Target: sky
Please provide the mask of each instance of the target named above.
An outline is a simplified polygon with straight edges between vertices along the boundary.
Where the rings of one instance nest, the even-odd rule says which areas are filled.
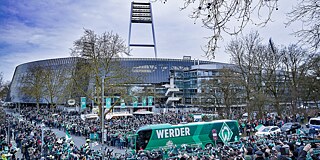
[[[2,72],[5,80],[11,81],[16,66],[28,62],[46,59],[69,57],[73,42],[83,36],[84,28],[94,30],[98,35],[104,32],[111,32],[119,34],[127,44],[128,41],[131,1],[127,0],[48,0],[0,0],[0,72]],[[190,56],[194,59],[207,60],[201,48],[208,42],[205,38],[213,32],[202,27],[200,21],[194,24],[194,20],[189,18],[193,8],[191,7],[185,10],[179,10],[183,5],[182,0],[168,0],[166,4],[159,2],[152,3],[153,16],[158,58],[169,58],[180,59],[184,56]],[[258,30],[266,44],[271,37],[277,45],[287,45],[296,42],[296,38],[290,34],[300,26],[295,24],[289,27],[285,27],[286,15],[292,8],[292,4],[290,0],[284,0],[279,2],[278,9],[272,16],[273,21],[265,27],[258,27],[252,24],[248,25],[242,34],[245,35],[252,31]],[[131,43],[152,43],[152,38],[151,25],[139,24],[132,24],[131,35]],[[223,35],[224,40],[219,43],[219,47],[212,61],[229,63],[230,59],[229,55],[225,53],[224,48],[233,37],[227,35]],[[132,48],[132,58],[154,58],[153,48],[146,49],[140,48]]]

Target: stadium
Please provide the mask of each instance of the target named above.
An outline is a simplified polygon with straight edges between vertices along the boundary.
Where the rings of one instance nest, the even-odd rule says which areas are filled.
[[[229,67],[231,64],[200,60],[192,60],[191,56],[185,56],[180,59],[157,58],[156,44],[154,30],[151,7],[151,3],[138,3],[132,2],[128,49],[131,47],[150,47],[154,48],[155,58],[116,58],[120,66],[127,71],[128,76],[138,76],[142,77],[142,81],[127,84],[128,91],[133,89],[138,90],[142,94],[138,99],[137,104],[126,102],[126,107],[155,107],[196,106],[201,105],[201,92],[203,92],[202,85],[203,81],[219,76],[219,70],[225,67]],[[94,100],[97,100],[100,95],[93,95],[91,99],[83,94],[76,94],[73,92],[68,93],[68,80],[62,80],[64,83],[56,84],[61,80],[54,79],[62,75],[71,78],[75,76],[82,67],[79,63],[84,58],[74,57],[51,59],[30,62],[22,64],[16,67],[12,80],[9,92],[6,101],[16,106],[28,106],[37,104],[48,105],[53,103],[56,105],[66,105],[68,100],[72,99],[76,105],[80,105],[81,101],[81,97],[87,97],[86,102],[87,105],[95,106]],[[56,95],[46,95],[42,94],[37,96],[24,92],[23,88],[30,85],[35,85],[34,83],[41,80],[46,72],[52,72],[51,78],[47,78],[49,82],[58,86]],[[153,44],[131,44],[131,25],[147,24],[151,24],[153,39]],[[80,87],[85,91],[94,93],[96,87],[94,81],[97,81],[92,77],[88,76],[84,78],[85,83]],[[45,71],[38,77],[32,74],[35,67],[45,68]],[[40,85],[37,92],[44,92],[45,88]],[[68,68],[68,71],[61,73],[62,68]],[[144,17],[146,10],[148,13],[147,17],[141,18],[142,14]],[[114,108],[120,108],[125,105],[119,105]],[[112,104],[117,98],[112,98]],[[130,95],[130,91],[126,94]],[[148,98],[148,104],[146,102]]]
[[[134,74],[139,73],[143,73],[144,77],[142,82],[129,85],[132,86],[139,87],[150,95],[156,95],[154,101],[151,106],[161,106],[166,105],[173,106],[172,101],[179,105],[191,105],[190,94],[188,91],[193,90],[193,95],[196,96],[197,91],[194,85],[188,85],[188,83],[194,83],[191,76],[189,79],[178,77],[179,74],[194,72],[196,67],[196,72],[198,72],[201,67],[206,66],[205,68],[211,67],[210,71],[214,68],[218,69],[229,64],[198,60],[193,60],[188,55],[180,59],[150,58],[120,58],[119,61],[122,66],[128,69],[130,73]],[[24,106],[25,105],[33,105],[36,103],[35,99],[25,94],[21,90],[21,86],[26,85],[22,81],[30,72],[31,67],[40,66],[53,70],[57,70],[64,67],[71,68],[76,72],[77,68],[77,64],[80,58],[74,57],[69,57],[67,58],[62,58],[43,60],[25,63],[16,67],[7,101]],[[84,95],[66,95],[66,98],[62,101],[58,101],[57,97],[53,99],[57,105],[66,104],[67,100],[71,98],[76,100],[77,104],[79,104],[80,98]],[[40,98],[40,102],[43,106],[49,103],[48,98],[44,96]],[[92,79],[88,79],[88,85],[83,87],[88,89],[93,87],[91,83]],[[140,97],[138,106],[149,106],[151,105],[142,104],[142,100]],[[88,99],[87,104],[92,104]],[[66,88],[63,84],[60,88]],[[179,97],[174,97],[172,93],[173,93]],[[206,76],[212,76],[212,72],[211,74]]]

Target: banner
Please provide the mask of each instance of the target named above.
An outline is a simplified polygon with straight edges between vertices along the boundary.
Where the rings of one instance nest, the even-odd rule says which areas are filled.
[[[89,140],[94,140],[94,141],[99,139],[98,135],[99,136],[97,133],[90,133],[89,138],[91,139]]]
[[[86,109],[86,97],[81,97],[81,109]]]
[[[121,108],[125,108],[125,104],[124,99],[121,99]]]
[[[132,98],[133,106],[133,107],[137,107],[138,105],[138,98],[139,97],[135,96]]]
[[[110,109],[111,107],[111,98],[106,98],[106,109]]]
[[[148,96],[148,106],[152,106],[153,100],[153,96]]]
[[[143,97],[142,98],[142,106],[146,106],[147,105],[147,101],[145,96]]]

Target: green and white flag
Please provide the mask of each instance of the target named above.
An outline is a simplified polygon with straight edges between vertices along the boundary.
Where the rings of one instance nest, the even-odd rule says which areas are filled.
[[[73,139],[72,138],[70,134],[66,128],[66,137],[65,135],[66,141]]]
[[[264,125],[260,124],[254,128],[256,129],[254,130],[258,131],[260,131],[258,130],[265,128]],[[263,128],[261,128],[261,127],[262,127]]]
[[[301,135],[301,130],[300,129],[296,129],[296,133],[297,135]]]

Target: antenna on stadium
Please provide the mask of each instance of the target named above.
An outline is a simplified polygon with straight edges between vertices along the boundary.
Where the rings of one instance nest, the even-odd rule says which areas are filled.
[[[151,3],[149,2],[132,2],[131,5],[130,23],[129,28],[128,48],[128,52],[130,52],[130,47],[152,47],[154,48],[155,58],[157,58],[157,54],[155,36],[154,27],[152,14],[152,10]],[[153,40],[153,44],[132,44],[131,41],[131,28],[132,24],[151,24],[152,30]]]

